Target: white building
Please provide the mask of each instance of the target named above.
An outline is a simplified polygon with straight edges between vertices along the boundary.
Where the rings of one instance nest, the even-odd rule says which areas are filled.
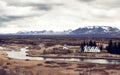
[[[66,44],[63,46],[63,50],[68,50],[69,49],[67,45]]]
[[[100,52],[100,49],[98,47],[94,47],[93,45],[93,47],[89,46],[85,46],[84,48],[84,52]]]
[[[44,43],[40,43],[39,46],[39,47],[43,48],[41,47],[45,47],[45,44]]]

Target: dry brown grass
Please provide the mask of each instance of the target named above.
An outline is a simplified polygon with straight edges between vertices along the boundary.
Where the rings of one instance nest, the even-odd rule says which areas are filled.
[[[120,65],[116,65],[100,64],[81,62],[76,62],[58,61],[44,61],[26,60],[19,60],[8,58],[5,56],[7,55],[2,52],[0,52],[0,75],[120,75]],[[90,40],[91,39],[77,38],[43,38],[25,38],[21,39],[17,38],[14,38],[10,39],[4,41],[6,42],[0,44],[3,45],[7,47],[15,48],[19,48],[27,46],[31,49],[30,54],[36,56],[40,56],[38,55],[42,54],[44,49],[39,47],[38,45],[41,43],[43,43],[45,44],[48,51],[53,49],[54,48],[58,48],[63,46],[61,45],[67,44],[68,44],[70,48],[71,46],[71,50],[78,49],[80,48],[77,46],[81,45],[79,44],[85,40],[86,42]],[[86,57],[101,57],[116,58],[120,58],[120,56],[118,55],[114,55],[106,53],[102,53],[100,54],[96,53],[90,54],[92,53],[80,53],[75,56]],[[107,46],[107,43],[109,39],[92,39],[98,43],[101,43],[104,47]],[[73,56],[69,54],[64,56]],[[51,53],[51,56],[58,56],[56,55],[52,55]],[[120,40],[114,40],[116,41],[120,41]],[[63,56],[65,55],[61,55],[59,56]],[[59,43],[60,45],[58,45]],[[75,55],[74,53],[73,55]]]

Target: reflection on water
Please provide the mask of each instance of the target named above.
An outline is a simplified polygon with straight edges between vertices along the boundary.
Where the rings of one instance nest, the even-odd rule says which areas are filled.
[[[5,47],[0,46],[0,50],[7,50],[7,48]]]
[[[73,59],[65,58],[45,58],[45,60],[58,60],[71,61],[75,61],[88,62],[95,63],[108,64],[120,64],[120,60],[108,59],[93,59],[79,58],[71,58]]]
[[[94,59],[80,58],[50,58],[36,57],[30,57],[25,55],[27,55],[26,52],[27,50],[28,52],[27,48],[21,48],[20,51],[6,51],[8,55],[8,57],[18,59],[23,59],[36,60],[58,60],[71,61],[75,61],[79,62],[77,61],[88,62],[96,63],[109,64],[120,64],[120,60],[108,59]]]
[[[25,48],[21,48],[20,51],[6,51],[8,55],[8,57],[18,59],[23,59],[36,60],[43,60],[43,58],[41,57],[30,57],[25,55],[27,55],[26,51],[29,51]]]

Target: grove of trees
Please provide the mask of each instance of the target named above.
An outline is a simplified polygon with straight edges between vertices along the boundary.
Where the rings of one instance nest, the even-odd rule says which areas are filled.
[[[89,42],[85,42],[85,41],[81,43],[80,47],[81,45],[81,48],[82,52],[83,51],[85,46],[87,45],[88,46],[92,46],[90,47],[95,46],[96,48],[97,45],[95,41],[90,40]]]
[[[106,49],[107,49],[108,52],[112,54],[120,54],[120,42],[114,42],[111,40],[110,40]]]

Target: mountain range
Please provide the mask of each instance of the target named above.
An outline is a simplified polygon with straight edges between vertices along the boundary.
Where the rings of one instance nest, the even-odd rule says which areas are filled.
[[[116,28],[117,27],[103,26],[88,26],[86,27],[80,28],[73,30],[68,30],[60,32],[50,31],[42,30],[44,31],[28,31],[24,32],[22,31],[15,33],[18,35],[76,35],[84,37],[84,36],[87,37],[120,37],[120,29]]]

